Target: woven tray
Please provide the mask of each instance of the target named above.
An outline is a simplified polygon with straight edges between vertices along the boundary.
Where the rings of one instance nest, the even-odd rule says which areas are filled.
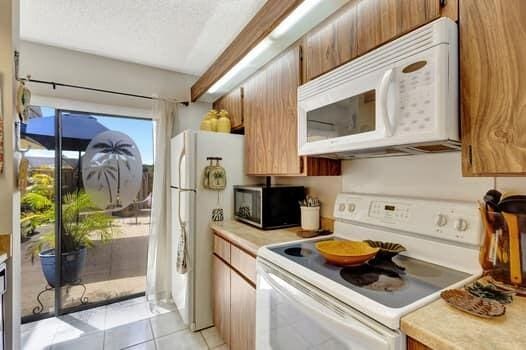
[[[480,317],[487,318],[492,318],[504,315],[506,308],[501,304],[495,301],[474,296],[465,290],[455,289],[446,290],[441,293],[441,296],[447,303],[456,308],[467,313]]]

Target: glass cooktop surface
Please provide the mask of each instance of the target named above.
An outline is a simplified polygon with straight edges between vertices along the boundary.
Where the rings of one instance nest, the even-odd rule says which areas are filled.
[[[300,265],[373,300],[379,303],[392,308],[400,308],[411,304],[416,301],[468,278],[470,274],[420,260],[400,255],[390,259],[373,259],[363,265],[357,266],[341,267],[329,263],[318,253],[314,244],[325,239],[318,240],[296,243],[270,248],[268,249]]]

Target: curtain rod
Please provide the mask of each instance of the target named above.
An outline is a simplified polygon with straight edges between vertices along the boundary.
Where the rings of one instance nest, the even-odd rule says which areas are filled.
[[[118,91],[108,90],[83,86],[50,81],[39,80],[30,78],[19,78],[20,81],[35,83],[42,84],[51,85],[55,91],[57,86],[64,87],[80,89],[97,92],[113,94],[124,96],[139,98],[153,100],[162,100],[171,101],[171,100],[160,98],[129,93]],[[188,106],[190,102],[186,101],[172,101],[181,104]]]

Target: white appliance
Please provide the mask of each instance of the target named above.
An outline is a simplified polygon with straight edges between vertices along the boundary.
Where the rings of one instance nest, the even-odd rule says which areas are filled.
[[[335,232],[333,236],[303,240],[289,243],[265,246],[258,251],[257,274],[256,349],[306,349],[401,350],[406,348],[406,337],[398,328],[402,316],[438,298],[441,290],[458,287],[478,277],[481,272],[478,262],[478,247],[482,229],[476,203],[444,201],[356,194],[339,194],[335,206]],[[363,266],[341,267],[327,264],[314,246],[317,241],[326,239],[375,240],[402,244],[408,250],[392,259],[373,259]]]
[[[300,155],[314,155],[344,159],[406,155],[410,154],[459,150],[458,77],[458,59],[457,24],[448,18],[441,18],[307,83],[298,88],[298,146]]]
[[[233,185],[245,184],[244,165],[244,139],[241,135],[187,130],[172,138],[171,143],[172,165],[171,173],[172,223],[172,296],[185,323],[193,330],[199,330],[213,325],[212,304],[212,261],[213,239],[209,228],[212,210],[219,207],[223,208],[225,220],[233,218]],[[202,172],[209,163],[207,157],[222,157],[220,164],[225,168],[227,175],[227,186],[225,190],[220,192],[204,189],[202,183]],[[182,222],[186,226],[189,261],[187,273],[183,274],[176,273],[175,262],[177,248],[181,234]]]

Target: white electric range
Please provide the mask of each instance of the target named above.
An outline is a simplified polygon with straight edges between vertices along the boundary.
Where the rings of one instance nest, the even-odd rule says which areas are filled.
[[[481,272],[478,262],[478,249],[482,228],[476,204],[471,202],[445,201],[357,194],[339,194],[335,204],[335,231],[334,235],[262,247],[258,252],[257,273],[256,349],[353,349],[394,350],[405,349],[407,337],[399,330],[402,316],[438,298],[442,290],[461,286],[477,278]],[[353,267],[340,267],[328,264],[313,246],[318,241],[327,239],[376,240],[402,244],[407,250],[391,260],[374,259],[364,265]]]

